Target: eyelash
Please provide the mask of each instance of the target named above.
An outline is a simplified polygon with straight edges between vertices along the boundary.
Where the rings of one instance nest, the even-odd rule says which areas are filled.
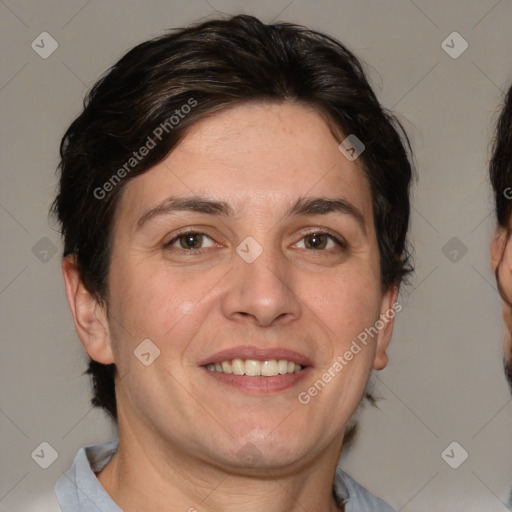
[[[199,235],[204,235],[213,241],[213,238],[203,232],[195,230],[188,230],[179,233],[171,240],[163,245],[165,249],[172,249],[192,255],[201,255],[208,249],[193,249],[173,248],[171,246],[181,238],[190,234]],[[333,234],[329,231],[324,229],[316,229],[303,234],[302,238],[300,240],[312,235],[325,235],[333,241],[341,250],[348,250],[348,245],[344,239]],[[310,249],[305,249],[314,252],[328,252],[329,249],[318,250]]]

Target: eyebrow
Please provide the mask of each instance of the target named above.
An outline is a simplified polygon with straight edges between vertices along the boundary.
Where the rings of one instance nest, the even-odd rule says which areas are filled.
[[[137,222],[137,230],[140,230],[148,221],[157,216],[167,214],[184,211],[196,212],[213,215],[230,216],[234,216],[233,208],[226,202],[197,197],[169,197],[154,207],[144,212]]]
[[[299,198],[285,215],[286,217],[295,216],[320,215],[325,215],[335,213],[351,216],[360,226],[363,232],[366,233],[366,225],[364,216],[360,209],[345,199],[340,198],[304,197]]]
[[[171,196],[150,209],[145,211],[137,222],[137,230],[140,230],[148,221],[160,215],[164,215],[186,211],[226,217],[234,216],[234,208],[227,202],[192,196],[190,197],[173,197]],[[354,205],[348,201],[342,198],[309,197],[303,196],[298,198],[294,204],[285,213],[284,217],[316,215],[325,215],[335,213],[351,216],[359,225],[366,235],[366,225],[363,213]]]

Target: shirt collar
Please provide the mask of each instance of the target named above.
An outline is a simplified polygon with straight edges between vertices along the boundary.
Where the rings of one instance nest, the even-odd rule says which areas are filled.
[[[119,440],[113,440],[105,443],[80,448],[70,469],[63,474],[56,483],[55,490],[62,512],[122,512],[105,490],[96,477],[95,473],[99,473],[109,462],[118,449]]]

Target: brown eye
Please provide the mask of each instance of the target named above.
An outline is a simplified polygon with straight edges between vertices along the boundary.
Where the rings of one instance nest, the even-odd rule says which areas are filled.
[[[214,245],[213,242],[205,246],[204,243],[208,240],[212,240],[211,238],[203,233],[195,232],[187,232],[179,235],[169,242],[166,247],[176,246],[176,243],[180,243],[178,248],[191,251],[192,250],[197,250],[202,249],[206,247],[210,247]]]
[[[339,240],[334,236],[324,232],[313,232],[305,235],[299,244],[302,242],[303,246],[302,248],[316,250],[323,250],[337,248],[346,248],[346,244]]]
[[[305,246],[309,249],[325,249],[327,245],[328,241],[328,236],[322,233],[315,233],[308,235],[304,238],[306,241]]]

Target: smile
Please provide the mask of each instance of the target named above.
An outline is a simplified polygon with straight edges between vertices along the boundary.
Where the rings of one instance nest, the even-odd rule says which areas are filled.
[[[253,359],[233,359],[206,365],[207,370],[213,372],[231,374],[241,376],[262,377],[271,377],[299,372],[305,367],[290,360],[282,359],[278,360],[274,359],[262,361]]]

